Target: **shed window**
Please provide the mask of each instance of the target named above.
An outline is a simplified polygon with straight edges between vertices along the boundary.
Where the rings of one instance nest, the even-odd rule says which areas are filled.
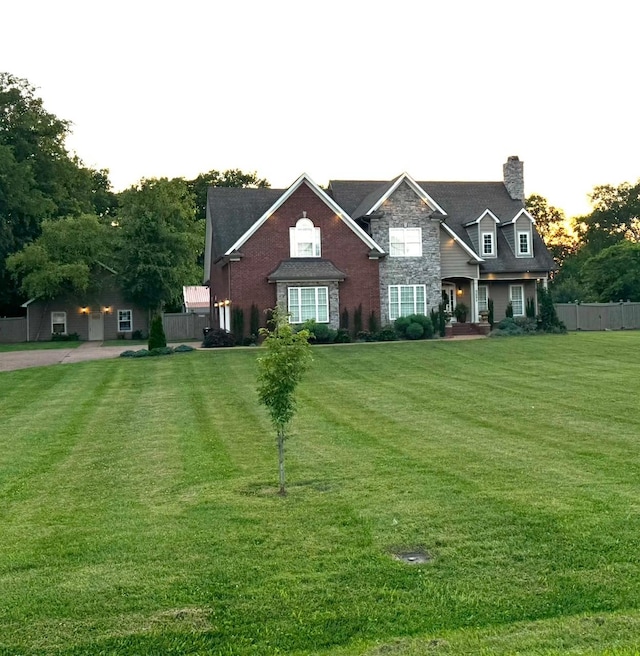
[[[66,312],[55,311],[51,313],[51,330],[52,334],[67,334],[67,325]]]
[[[118,322],[118,332],[132,332],[132,310],[127,309],[125,310],[118,310],[117,316]]]

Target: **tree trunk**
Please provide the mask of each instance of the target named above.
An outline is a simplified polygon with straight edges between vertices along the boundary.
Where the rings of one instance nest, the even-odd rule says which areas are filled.
[[[286,495],[285,482],[285,455],[284,446],[285,438],[284,429],[279,428],[277,437],[279,462],[279,493],[282,497]]]

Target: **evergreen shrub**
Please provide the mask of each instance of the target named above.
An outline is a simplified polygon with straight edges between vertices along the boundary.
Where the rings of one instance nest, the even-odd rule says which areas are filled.
[[[166,347],[167,343],[163,327],[162,318],[160,315],[156,315],[153,319],[151,324],[148,343],[148,350],[150,351],[156,348]]]

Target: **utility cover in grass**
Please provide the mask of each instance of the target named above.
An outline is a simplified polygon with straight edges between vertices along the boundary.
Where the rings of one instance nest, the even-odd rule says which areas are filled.
[[[432,557],[425,551],[420,549],[409,551],[393,551],[391,554],[395,559],[410,565],[423,564],[431,561]]]

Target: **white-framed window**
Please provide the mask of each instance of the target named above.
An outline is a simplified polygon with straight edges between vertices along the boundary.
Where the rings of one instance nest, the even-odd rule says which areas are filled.
[[[117,332],[131,332],[133,323],[132,320],[132,310],[127,309],[123,310],[117,310],[117,325],[118,323]]]
[[[529,231],[517,231],[517,252],[519,256],[526,256],[531,255],[531,240]]]
[[[478,311],[480,312],[484,311],[488,311],[488,286],[484,285],[478,285]]]
[[[319,323],[329,323],[328,287],[288,287],[288,307],[291,323],[303,323],[308,320],[314,320]]]
[[[522,285],[510,285],[509,290],[509,298],[512,305],[514,318],[516,316],[524,316],[525,312],[524,301],[524,291]]]
[[[494,234],[491,232],[483,232],[481,236],[482,250],[482,256],[491,256],[495,255],[494,240]]]
[[[422,256],[422,241],[421,228],[389,228],[389,242],[390,246],[389,253],[391,257],[417,257]]]
[[[59,311],[51,312],[51,334],[67,334],[67,323],[66,312]]]
[[[426,314],[426,299],[425,285],[391,285],[389,288],[389,319],[394,320],[401,316],[407,316],[413,314]]]
[[[321,257],[321,241],[320,228],[315,227],[313,223],[310,219],[303,217],[297,221],[296,226],[290,228],[290,257]]]

